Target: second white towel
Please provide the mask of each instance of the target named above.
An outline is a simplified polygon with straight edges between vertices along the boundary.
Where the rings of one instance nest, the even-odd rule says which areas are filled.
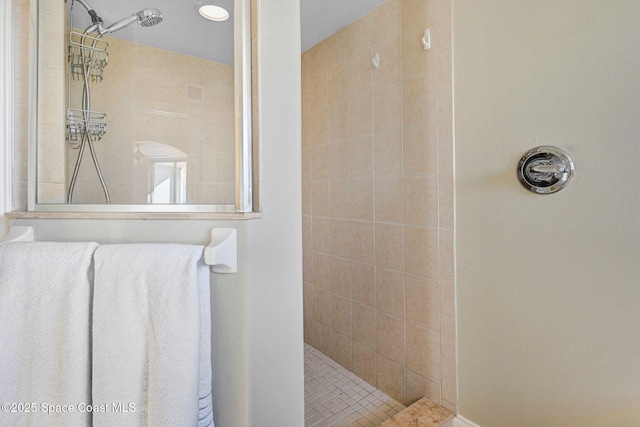
[[[203,246],[171,244],[119,244],[99,246],[95,253],[94,301],[93,308],[93,371],[92,384],[93,406],[105,405],[108,410],[93,412],[93,426],[185,426],[212,425],[210,397],[211,385],[209,281],[208,267],[201,263]]]

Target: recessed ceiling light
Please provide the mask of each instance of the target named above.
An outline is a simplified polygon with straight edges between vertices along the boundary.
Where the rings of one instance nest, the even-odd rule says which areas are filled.
[[[222,22],[228,20],[230,16],[229,12],[223,7],[212,3],[213,2],[201,2],[196,5],[196,9],[201,16],[209,20],[218,22]]]

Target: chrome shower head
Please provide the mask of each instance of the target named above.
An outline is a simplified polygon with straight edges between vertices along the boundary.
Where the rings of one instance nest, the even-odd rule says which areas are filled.
[[[163,20],[163,16],[159,10],[154,8],[149,8],[140,11],[136,14],[139,22],[141,26],[146,27],[155,25],[159,23]]]
[[[137,21],[142,27],[147,27],[155,25],[161,22],[163,18],[161,13],[158,9],[152,8],[146,8],[128,17],[121,19],[100,32],[102,35],[115,32]]]

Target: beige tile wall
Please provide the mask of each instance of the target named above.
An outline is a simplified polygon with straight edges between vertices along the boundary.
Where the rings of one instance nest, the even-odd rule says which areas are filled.
[[[305,340],[399,401],[408,405],[424,395],[454,410],[457,404],[454,292],[453,215],[453,167],[451,61],[451,0],[390,0],[306,52],[302,55],[303,132],[303,219]],[[425,28],[430,28],[433,48],[424,51],[421,40]],[[378,53],[381,65],[374,69],[371,60]]]
[[[38,188],[39,200],[46,203],[59,203],[64,201],[66,192],[64,155],[65,151],[64,139],[65,131],[64,119],[66,110],[65,81],[66,48],[65,43],[65,4],[54,0],[41,0],[38,18],[41,44],[38,53],[38,72],[41,77],[38,93],[38,133],[39,149],[37,153],[38,181]]]
[[[110,61],[104,71],[104,80],[100,83],[91,83],[92,110],[107,113],[107,134],[95,144],[110,194],[112,203],[147,203],[149,162],[136,156],[135,141],[153,141],[173,147],[186,155],[187,167],[187,202],[196,204],[221,203],[235,203],[234,80],[233,66],[214,62],[106,36]],[[73,200],[77,203],[104,203],[104,197],[90,157],[85,153]],[[67,154],[67,173],[70,180],[79,150],[68,149]],[[76,107],[81,106],[82,84],[74,80],[72,97]]]

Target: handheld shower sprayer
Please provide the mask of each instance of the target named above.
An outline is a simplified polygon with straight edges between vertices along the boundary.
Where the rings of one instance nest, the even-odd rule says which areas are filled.
[[[103,20],[85,0],[73,0],[83,6],[91,17],[92,25],[85,30],[85,33],[90,33],[95,31],[102,36],[115,32],[137,21],[141,26],[146,27],[152,26],[160,23],[163,19],[162,13],[157,8],[150,8],[144,9],[136,13],[122,19],[105,28]]]
[[[102,35],[115,32],[137,21],[141,26],[146,27],[156,25],[162,21],[163,17],[160,11],[154,8],[146,8],[128,17],[121,19],[108,27],[101,32],[99,31]]]

